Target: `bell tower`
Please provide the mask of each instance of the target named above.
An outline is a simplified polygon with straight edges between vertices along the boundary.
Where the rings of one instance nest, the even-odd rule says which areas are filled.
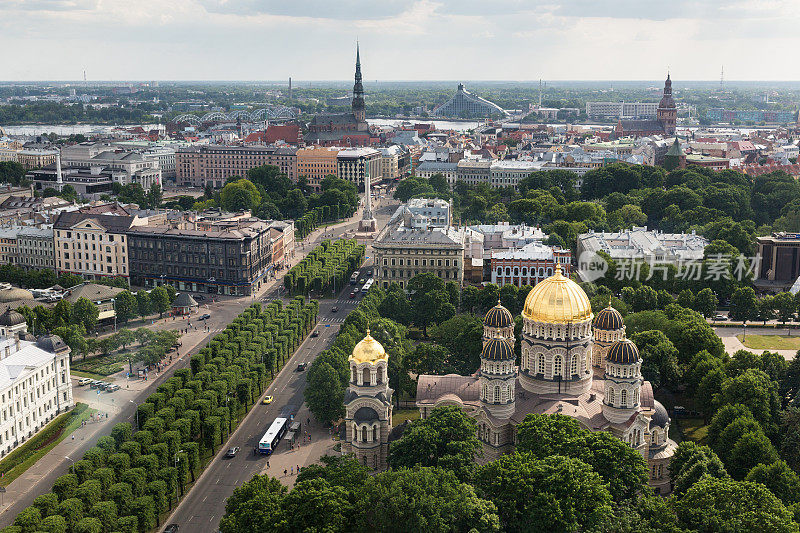
[[[675,102],[672,95],[672,84],[669,73],[665,81],[662,99],[660,100],[657,112],[657,119],[662,125],[666,135],[674,135],[676,130],[677,116],[677,110]]]
[[[355,78],[353,90],[352,106],[352,110],[357,122],[365,122],[365,104],[361,70],[359,45],[357,43],[357,54],[356,61]]]

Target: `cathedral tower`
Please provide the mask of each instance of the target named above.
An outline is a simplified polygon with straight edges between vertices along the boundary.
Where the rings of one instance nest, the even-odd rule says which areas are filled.
[[[346,440],[344,447],[345,453],[353,453],[358,461],[364,465],[376,470],[382,470],[387,467],[389,434],[392,428],[392,411],[391,396],[393,392],[388,383],[388,357],[382,345],[371,336],[368,328],[365,338],[356,345],[349,359],[350,371],[350,383],[344,399],[345,406]]]
[[[360,58],[360,51],[357,43],[357,54],[356,61],[355,80],[353,89],[352,110],[357,122],[365,122],[365,108],[364,91],[362,81]]]
[[[623,339],[614,343],[609,349],[605,357],[603,416],[612,423],[623,423],[639,410],[641,401],[641,388],[643,381],[641,370],[642,361],[637,347],[630,339]],[[639,444],[641,436],[637,435],[635,445]]]
[[[657,119],[663,126],[665,135],[674,135],[676,130],[677,116],[677,110],[675,102],[672,95],[672,84],[669,73],[664,86],[662,98],[657,109]]]
[[[522,314],[523,318],[522,353],[519,377],[520,385],[529,392],[536,394],[564,394],[577,396],[589,391],[592,381],[591,359],[592,331],[591,327],[592,315],[591,305],[584,291],[573,281],[562,275],[561,265],[557,264],[556,273],[536,285],[527,296]]]
[[[601,311],[595,316],[593,323],[593,331],[592,366],[603,369],[605,365],[605,357],[610,347],[616,342],[625,338],[625,327],[623,319],[620,313],[610,305]]]

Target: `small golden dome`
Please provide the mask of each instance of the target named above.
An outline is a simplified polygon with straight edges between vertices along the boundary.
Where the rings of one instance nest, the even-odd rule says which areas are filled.
[[[556,273],[534,286],[527,296],[522,314],[524,318],[543,323],[560,324],[579,322],[592,319],[591,305],[587,296],[583,289],[567,277],[563,276],[560,264],[557,264]]]
[[[370,335],[370,331],[368,328],[365,336],[354,348],[350,360],[352,360],[359,364],[366,362],[374,363],[380,360],[387,360],[387,355],[382,345]]]

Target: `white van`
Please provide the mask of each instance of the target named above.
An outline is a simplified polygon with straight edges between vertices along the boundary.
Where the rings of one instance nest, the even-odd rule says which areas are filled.
[[[94,381],[90,378],[82,378],[78,381],[78,385],[80,386],[84,386],[88,384],[92,381]]]

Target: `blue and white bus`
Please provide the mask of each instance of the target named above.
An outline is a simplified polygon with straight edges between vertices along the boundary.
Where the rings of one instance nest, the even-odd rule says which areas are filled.
[[[286,432],[290,424],[290,419],[285,417],[278,417],[272,424],[259,442],[258,449],[260,454],[271,455]]]
[[[364,285],[361,289],[361,294],[366,294],[374,284],[374,278],[370,278]]]

